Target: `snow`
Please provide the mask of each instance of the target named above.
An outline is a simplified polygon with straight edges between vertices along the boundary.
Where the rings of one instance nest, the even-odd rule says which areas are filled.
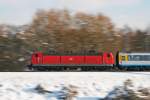
[[[114,88],[118,86],[122,86],[124,82],[128,79],[132,80],[134,87],[132,87],[136,90],[140,87],[146,88],[150,88],[150,72],[12,72],[14,73],[8,72],[1,72],[0,75],[0,100],[63,100],[62,98],[68,93],[69,89],[66,89],[66,87],[71,87],[72,90],[77,91],[77,95],[76,93],[74,100],[98,100],[99,98],[103,98],[107,96]],[[35,88],[40,85],[43,89],[42,92]]]

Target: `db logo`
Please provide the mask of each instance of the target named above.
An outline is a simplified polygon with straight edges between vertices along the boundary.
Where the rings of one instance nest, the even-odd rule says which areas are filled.
[[[70,61],[74,60],[72,59],[74,58],[69,58]]]

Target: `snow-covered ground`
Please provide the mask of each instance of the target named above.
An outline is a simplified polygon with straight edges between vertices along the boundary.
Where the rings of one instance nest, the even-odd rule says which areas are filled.
[[[62,98],[69,92],[67,91],[71,91],[71,95],[75,96],[77,100],[98,100],[99,98],[103,98],[109,94],[114,88],[118,86],[122,86],[124,82],[128,79],[132,80],[134,87],[135,91],[138,87],[150,88],[150,72],[128,72],[130,73],[124,72],[11,72],[13,73],[5,72],[1,72],[0,75],[0,100],[63,100]]]

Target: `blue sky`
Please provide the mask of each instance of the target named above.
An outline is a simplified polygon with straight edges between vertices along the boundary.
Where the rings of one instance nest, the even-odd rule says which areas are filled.
[[[66,8],[70,10],[71,12],[82,11],[90,13],[102,13],[110,17],[114,23],[117,27],[121,27],[125,25],[131,26],[133,28],[138,28],[145,29],[149,24],[150,26],[150,0],[0,0],[0,23],[12,24],[19,25],[30,23],[34,14],[37,10],[38,9],[44,9],[57,8],[61,9]]]

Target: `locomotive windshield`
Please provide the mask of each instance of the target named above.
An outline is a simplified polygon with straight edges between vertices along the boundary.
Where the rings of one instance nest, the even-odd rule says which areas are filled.
[[[122,56],[121,60],[122,58],[122,61],[125,61],[125,56]]]

